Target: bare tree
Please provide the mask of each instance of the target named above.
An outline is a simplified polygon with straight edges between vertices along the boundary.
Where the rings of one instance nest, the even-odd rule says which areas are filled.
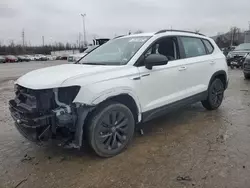
[[[194,31],[195,33],[199,33],[200,31],[200,29],[195,29]]]
[[[135,34],[139,34],[144,32],[142,30],[138,30],[133,33]]]
[[[231,46],[236,45],[240,42],[238,42],[239,38],[240,28],[233,26],[235,27],[231,27],[230,31],[231,37]]]

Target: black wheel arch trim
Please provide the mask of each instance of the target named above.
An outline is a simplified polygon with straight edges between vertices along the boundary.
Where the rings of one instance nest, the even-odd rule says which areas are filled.
[[[90,113],[95,109],[95,106],[90,106],[83,104],[78,104],[79,106],[76,111],[77,117],[75,124],[76,128],[76,130],[74,134],[73,147],[76,148],[80,149],[82,146],[84,130],[84,127],[89,114]]]
[[[209,83],[208,87],[211,85],[213,80],[217,77],[221,75],[223,75],[225,78],[225,83],[226,81],[225,85],[225,89],[227,89],[228,85],[228,77],[226,71],[222,70],[218,70],[220,71],[216,71],[212,76],[209,82]]]

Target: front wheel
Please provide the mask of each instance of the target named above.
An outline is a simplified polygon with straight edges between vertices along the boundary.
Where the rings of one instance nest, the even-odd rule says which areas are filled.
[[[122,152],[129,144],[133,137],[134,133],[135,125],[135,121],[132,113],[128,107],[120,103],[112,102],[107,102],[109,103],[102,104],[92,116],[87,126],[87,134],[89,145],[93,149],[95,153],[101,157],[111,157],[116,155]]]
[[[221,80],[217,78],[218,79],[213,80],[208,89],[208,95],[206,100],[202,101],[202,105],[207,109],[210,110],[214,110],[218,108],[221,104],[223,100],[224,95],[224,91],[225,89],[223,84]]]

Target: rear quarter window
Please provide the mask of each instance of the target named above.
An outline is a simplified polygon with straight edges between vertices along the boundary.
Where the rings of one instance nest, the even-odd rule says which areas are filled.
[[[202,40],[207,50],[208,54],[209,54],[213,53],[214,49],[213,45],[207,40],[203,39]]]

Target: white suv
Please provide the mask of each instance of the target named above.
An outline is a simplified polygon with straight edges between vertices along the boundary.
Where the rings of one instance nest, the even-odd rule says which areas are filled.
[[[66,146],[81,148],[83,142],[87,142],[97,155],[104,157],[110,157],[118,154],[126,148],[132,139],[137,123],[145,122],[181,106],[201,101],[204,107],[209,110],[217,109],[222,103],[224,92],[227,87],[228,79],[227,65],[225,57],[212,39],[200,34],[185,31],[169,30],[163,30],[156,33],[148,33],[119,37],[109,41],[84,57],[76,64],[67,64],[36,70],[26,74],[17,80],[15,86],[16,97],[9,102],[11,114],[14,119],[17,129],[27,138],[34,141],[45,141],[51,138],[63,140]]]

